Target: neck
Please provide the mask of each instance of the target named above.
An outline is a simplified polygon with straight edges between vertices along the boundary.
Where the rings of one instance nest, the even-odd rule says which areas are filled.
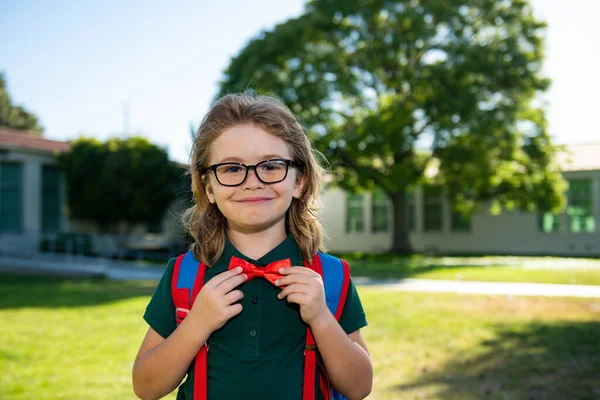
[[[229,239],[238,251],[250,258],[256,260],[263,256],[283,242],[287,236],[285,229],[285,223],[281,224],[276,224],[266,229],[254,231],[247,231],[230,227],[227,232]]]

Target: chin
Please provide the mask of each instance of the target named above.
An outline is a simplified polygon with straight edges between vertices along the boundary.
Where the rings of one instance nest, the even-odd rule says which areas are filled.
[[[266,230],[280,223],[285,224],[285,215],[281,218],[274,219],[255,217],[246,218],[241,222],[232,224],[242,230],[249,231],[257,231]]]

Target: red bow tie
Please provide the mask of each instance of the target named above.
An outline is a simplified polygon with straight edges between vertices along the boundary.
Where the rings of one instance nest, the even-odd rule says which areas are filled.
[[[248,277],[247,281],[249,281],[256,277],[263,277],[274,285],[276,280],[283,276],[279,273],[279,268],[288,268],[292,266],[290,259],[279,260],[271,263],[264,267],[258,267],[251,263],[236,257],[232,257],[228,269],[230,270],[238,267],[242,267],[244,272]]]

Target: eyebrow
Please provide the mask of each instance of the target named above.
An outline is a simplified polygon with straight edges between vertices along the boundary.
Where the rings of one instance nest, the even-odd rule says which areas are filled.
[[[238,157],[226,157],[217,162],[216,164],[228,162],[237,162],[242,163],[245,161],[244,160]],[[272,159],[285,159],[287,158],[277,154],[267,154],[269,155],[264,155],[259,158],[262,161]]]

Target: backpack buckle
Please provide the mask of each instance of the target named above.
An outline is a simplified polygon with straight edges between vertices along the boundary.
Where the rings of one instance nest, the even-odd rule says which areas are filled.
[[[317,348],[316,344],[307,344],[306,343],[304,351],[305,350],[306,351],[316,351],[317,349]]]
[[[176,316],[176,320],[177,324],[180,324],[187,315],[189,314],[190,310],[185,308],[179,307],[177,307],[175,311]]]

